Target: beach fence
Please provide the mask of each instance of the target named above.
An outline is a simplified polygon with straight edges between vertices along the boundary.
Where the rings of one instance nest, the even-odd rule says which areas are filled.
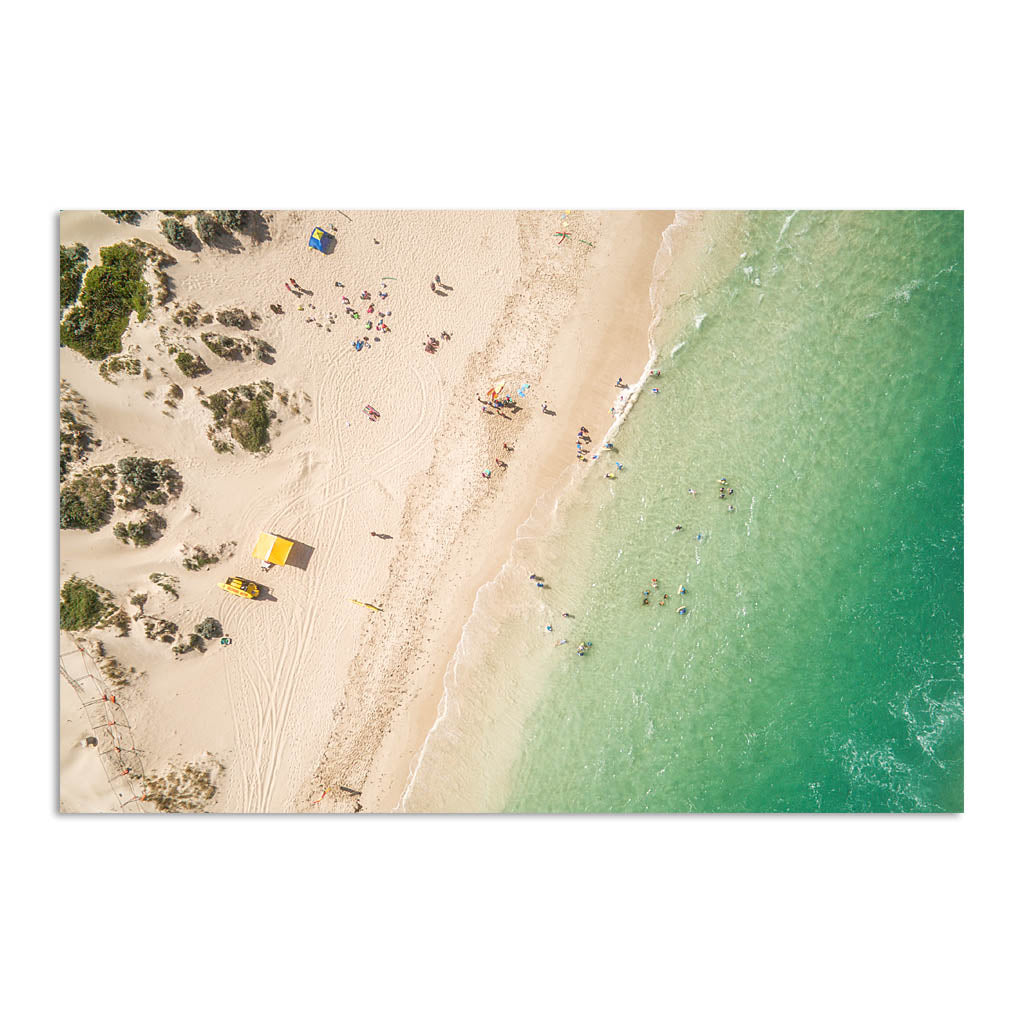
[[[71,640],[63,640],[74,645],[59,652],[60,677],[70,685],[80,700],[96,744],[97,754],[122,812],[144,813],[151,809],[145,804],[145,774],[140,752],[136,749],[126,712],[91,656]]]

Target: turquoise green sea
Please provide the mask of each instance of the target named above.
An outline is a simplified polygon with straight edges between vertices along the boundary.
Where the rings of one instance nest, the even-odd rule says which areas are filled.
[[[404,805],[408,810],[503,810],[518,812],[753,811],[824,812],[960,811],[963,807],[963,218],[961,212],[771,212],[709,217],[698,269],[679,294],[662,294],[663,315],[655,331],[659,377],[649,379],[614,438],[615,449],[578,476],[555,508],[531,517],[500,577],[482,591],[448,675],[441,714]],[[536,590],[527,578],[531,570],[545,576],[546,590]],[[593,644],[583,657],[574,652],[584,639]],[[720,477],[733,492],[719,499]]]

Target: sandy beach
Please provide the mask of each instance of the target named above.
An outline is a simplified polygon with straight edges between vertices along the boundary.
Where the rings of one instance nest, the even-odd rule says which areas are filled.
[[[139,360],[143,373],[102,378],[95,363],[66,348],[60,354],[60,376],[81,398],[98,444],[78,469],[134,456],[174,460],[182,491],[160,510],[167,527],[152,545],[137,548],[119,542],[109,524],[96,532],[61,530],[61,582],[73,574],[96,581],[132,614],[129,595],[145,593],[145,616],[173,621],[184,634],[212,615],[233,642],[179,655],[144,634],[145,617],[134,618],[126,636],[96,628],[85,633],[129,670],[130,682],[115,689],[149,776],[196,762],[211,765],[217,791],[202,809],[221,812],[389,811],[398,807],[413,761],[436,717],[443,676],[479,588],[493,577],[538,498],[576,461],[576,431],[584,423],[597,440],[611,424],[616,378],[635,382],[649,357],[650,281],[669,213],[262,211],[264,230],[229,247],[171,248],[153,211],[132,227],[93,211],[62,214],[61,244],[85,243],[95,264],[101,246],[136,237],[176,257],[166,270],[169,295],[142,324],[134,315],[122,340],[123,354]],[[202,400],[219,390],[269,380],[275,393],[269,453],[216,452],[207,435],[212,415]],[[78,697],[61,684],[61,808],[70,812],[111,810],[110,788],[98,784]],[[204,329],[265,342],[270,361],[219,359],[200,339]],[[263,574],[250,553],[260,530],[295,539],[302,556]],[[185,323],[179,313],[194,303],[206,315],[231,307],[258,314],[247,332]],[[216,588],[229,574],[255,580],[270,590],[265,599],[246,601]],[[175,347],[201,355],[211,372],[189,379],[171,358]],[[514,410],[493,409],[479,400],[500,380],[519,403]],[[220,560],[195,572],[182,568],[184,545],[201,546]],[[319,225],[337,240],[327,254],[307,248],[308,232]],[[175,578],[177,598],[149,580],[155,572]],[[373,422],[362,411],[369,403],[381,416]]]

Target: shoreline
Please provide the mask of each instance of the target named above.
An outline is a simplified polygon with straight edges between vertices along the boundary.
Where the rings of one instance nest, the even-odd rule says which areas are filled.
[[[368,769],[360,802],[367,811],[390,811],[400,809],[427,739],[443,711],[446,677],[482,587],[495,578],[507,560],[519,529],[542,501],[557,500],[563,475],[575,465],[575,436],[578,425],[607,422],[609,406],[619,394],[614,387],[616,376],[637,383],[652,358],[650,330],[652,320],[650,287],[657,253],[673,217],[666,212],[623,215],[602,233],[601,243],[609,255],[580,282],[568,314],[551,339],[541,380],[528,394],[534,405],[545,400],[557,416],[545,416],[535,407],[521,430],[514,435],[517,453],[533,452],[530,477],[503,512],[496,528],[481,501],[472,507],[450,571],[453,582],[448,594],[448,612],[423,633],[422,648],[432,650],[435,660],[419,665],[410,678],[408,704],[397,712]],[[330,789],[331,777],[320,774],[316,785]],[[614,422],[592,432],[603,436]],[[639,228],[625,218],[641,218]],[[600,332],[596,342],[586,336]]]

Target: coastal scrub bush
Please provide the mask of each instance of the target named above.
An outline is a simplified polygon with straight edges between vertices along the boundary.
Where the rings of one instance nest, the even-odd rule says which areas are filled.
[[[216,793],[217,789],[214,779],[216,770],[223,766],[214,763],[189,763],[180,768],[170,768],[164,776],[147,775],[145,779],[145,791],[142,799],[156,806],[158,810],[167,813],[200,812]]]
[[[60,326],[60,343],[97,362],[121,350],[121,339],[128,325],[131,313],[135,311],[140,321],[145,320],[149,312],[150,292],[142,276],[146,261],[144,254],[133,244],[122,243],[100,249],[101,262],[86,273],[79,301],[67,314]]]
[[[141,211],[129,210],[102,210],[101,212],[118,223],[125,222],[135,226],[141,221]]]
[[[169,496],[176,497],[181,493],[182,481],[171,460],[155,460],[142,457],[125,457],[116,464],[121,484],[117,497],[117,506],[124,509],[137,508],[144,504],[165,504]]]
[[[199,316],[202,308],[198,303],[193,301],[187,305],[176,310],[171,317],[172,321],[182,326],[193,327],[199,323]]]
[[[62,312],[75,302],[79,295],[88,258],[88,249],[83,243],[78,243],[73,246],[60,246],[60,307]]]
[[[216,315],[216,320],[220,323],[226,326],[247,330],[251,327],[250,317],[245,311],[239,308],[232,308],[219,311]]]
[[[147,546],[155,541],[166,526],[166,522],[162,517],[152,510],[148,510],[139,520],[116,523],[113,528],[114,536],[124,544],[133,543],[136,547]]]
[[[179,584],[179,580],[175,577],[169,574],[155,572],[149,575],[149,580],[155,584],[176,599],[179,597],[177,588]]]
[[[186,350],[178,351],[178,353],[175,358],[175,362],[179,370],[186,376],[190,378],[194,378],[203,374],[209,372],[209,368],[202,358]]]
[[[61,529],[84,529],[94,533],[108,522],[113,511],[113,501],[111,495],[113,484],[110,465],[82,471],[61,487],[59,499],[59,523]]]
[[[244,231],[248,217],[249,211],[241,210],[222,210],[218,211],[212,211],[215,218],[227,231]]]
[[[63,482],[72,464],[86,458],[95,441],[90,427],[78,419],[70,408],[62,407],[60,411],[60,481]]]
[[[144,618],[143,627],[147,639],[168,643],[172,643],[178,633],[178,625],[172,621],[149,615]]]
[[[173,217],[163,219],[160,224],[161,233],[167,238],[169,242],[177,248],[188,248],[191,244],[194,236],[190,229],[179,220]]]
[[[193,546],[190,548],[186,547],[183,559],[183,566],[186,570],[193,571],[198,571],[209,565],[215,564],[220,560],[219,555],[211,553],[201,546]]]
[[[207,244],[211,244],[220,232],[221,226],[216,217],[206,211],[200,211],[196,216],[195,221],[196,229],[199,236],[202,241]]]
[[[211,640],[223,636],[223,629],[219,621],[212,617],[208,617],[195,626],[195,633],[205,640]]]
[[[186,653],[194,649],[198,649],[201,653],[205,652],[205,645],[202,638],[198,634],[193,632],[189,635],[188,639],[181,642],[172,647],[172,653],[179,655]]]
[[[72,575],[64,584],[60,593],[59,621],[61,630],[83,630],[92,628],[114,609],[111,596],[107,590]]]
[[[115,384],[114,375],[123,373],[137,377],[142,371],[141,361],[136,358],[127,357],[118,355],[109,357],[103,360],[98,368],[99,375],[109,382]]]
[[[242,416],[231,423],[231,433],[235,440],[245,449],[252,452],[260,451],[267,445],[269,438],[270,411],[263,397],[257,397],[250,404]]]

